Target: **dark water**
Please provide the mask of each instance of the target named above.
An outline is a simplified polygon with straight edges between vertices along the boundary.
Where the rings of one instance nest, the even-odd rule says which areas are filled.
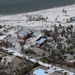
[[[29,12],[38,10],[50,8],[60,6],[70,5],[75,3],[75,0],[0,0],[0,14],[14,14],[18,13]]]

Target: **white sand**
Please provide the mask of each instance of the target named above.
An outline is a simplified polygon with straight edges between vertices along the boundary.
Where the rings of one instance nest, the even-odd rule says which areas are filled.
[[[35,27],[39,28],[38,27],[42,28],[42,27],[46,28],[47,26],[51,26],[53,21],[53,24],[55,24],[55,19],[58,17],[58,19],[62,24],[63,25],[67,24],[65,23],[66,22],[62,20],[70,17],[73,16],[75,16],[75,5],[69,5],[71,6],[67,6],[55,8],[48,9],[39,11],[27,13],[24,13],[12,15],[8,15],[0,16],[0,25],[22,25],[28,27],[33,27],[31,28]],[[48,18],[47,22],[37,21],[31,21],[33,22],[27,21],[29,22],[26,21],[27,19],[26,15],[41,15],[45,17],[49,17]],[[70,15],[68,17],[63,15],[65,15],[63,12],[62,14],[62,11],[64,8],[67,12],[66,16],[67,15]],[[74,24],[73,22],[72,24]],[[67,25],[69,25],[68,23]],[[58,16],[59,15],[59,18]]]

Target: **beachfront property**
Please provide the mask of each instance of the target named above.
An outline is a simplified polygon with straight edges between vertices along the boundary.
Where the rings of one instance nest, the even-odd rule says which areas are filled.
[[[27,39],[28,33],[24,31],[20,31],[18,35],[18,38],[24,40],[26,37]]]
[[[64,70],[56,67],[52,67],[48,69],[41,68],[39,67],[40,68],[35,68],[35,70],[34,70],[32,75],[65,75],[66,74],[67,75],[75,75],[74,73],[70,72],[71,73],[69,74],[69,71]]]
[[[40,69],[36,69],[33,73],[33,75],[65,75],[60,71],[55,71],[51,73],[47,73],[46,70],[39,68]]]
[[[45,70],[40,68],[36,69],[33,73],[33,75],[46,75],[45,72]]]
[[[28,19],[28,21],[37,21],[46,20],[46,18],[45,18],[41,15],[26,15],[26,16]]]
[[[19,31],[17,36],[19,40],[20,39],[22,41],[19,41],[23,44],[25,44],[26,40],[31,37],[30,33],[29,33],[25,31]]]
[[[45,42],[46,44],[47,39],[45,37],[41,37],[36,40],[36,41],[32,43],[32,47],[41,47]]]
[[[46,70],[39,68],[37,70],[37,67],[33,73],[33,75],[55,75],[56,73],[54,71],[50,71],[53,73],[48,73],[47,70]],[[58,75],[62,75],[64,74],[56,74]],[[58,73],[60,73],[59,71]]]

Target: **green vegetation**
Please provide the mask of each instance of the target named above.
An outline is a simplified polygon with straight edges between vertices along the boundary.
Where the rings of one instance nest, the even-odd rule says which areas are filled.
[[[31,54],[35,54],[35,52],[31,50],[29,50],[30,55]]]
[[[23,68],[20,70],[19,71],[18,75],[24,75],[30,72],[33,68],[33,66],[31,65],[27,65],[27,66]]]
[[[50,59],[49,59],[45,57],[41,58],[40,57],[40,61],[41,61],[45,63],[50,63],[51,62]]]
[[[75,62],[73,62],[73,66],[75,69]]]
[[[2,28],[1,24],[0,26],[0,30]]]
[[[38,62],[37,62],[33,64],[33,68],[40,66]]]
[[[59,50],[62,49],[62,45],[60,44],[59,43],[57,47]]]

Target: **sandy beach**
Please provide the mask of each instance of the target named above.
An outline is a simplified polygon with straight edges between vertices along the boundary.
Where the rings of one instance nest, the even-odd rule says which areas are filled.
[[[65,23],[64,23],[65,21],[63,21],[63,19],[71,17],[75,15],[75,5],[65,6],[64,7],[55,7],[56,8],[46,9],[46,10],[40,10],[41,11],[29,12],[29,13],[14,14],[14,15],[2,15],[0,16],[0,25],[9,25],[12,26],[13,25],[13,26],[16,26],[16,25],[23,25],[24,26],[30,27],[31,26],[31,27],[46,27],[46,26],[50,26],[55,23],[55,20],[58,17],[58,19],[62,23],[62,25],[65,25]],[[48,18],[46,22],[45,21],[43,22],[43,21],[27,21],[27,18],[26,15],[31,15],[31,16],[36,15],[37,16],[37,15],[42,15],[43,17],[45,17],[45,18],[48,17]],[[62,10],[65,9],[67,12],[66,14],[62,13]],[[66,17],[65,15],[67,15]],[[72,24],[74,24],[73,22]],[[58,16],[59,16],[59,17]],[[69,24],[70,24],[70,23]],[[68,25],[68,24],[67,25]]]

